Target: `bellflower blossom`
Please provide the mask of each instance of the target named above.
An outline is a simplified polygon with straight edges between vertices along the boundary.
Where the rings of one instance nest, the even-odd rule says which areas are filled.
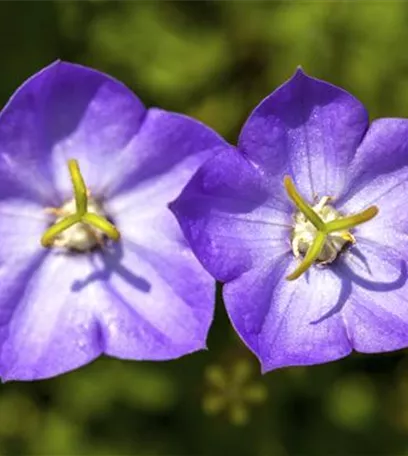
[[[149,360],[168,360],[203,348],[213,313],[214,282],[192,254],[166,204],[177,196],[194,171],[224,143],[214,132],[193,119],[158,109],[146,109],[135,95],[119,82],[97,71],[69,63],[57,62],[32,77],[20,87],[0,114],[0,375],[3,380],[17,379],[26,380],[50,377],[76,368],[103,354],[126,359]]]
[[[401,119],[378,119],[369,126],[367,112],[361,103],[342,89],[307,76],[300,68],[291,79],[261,102],[250,115],[241,132],[237,148],[228,148],[202,166],[171,207],[195,253],[207,270],[217,279],[225,283],[223,293],[226,307],[233,326],[246,344],[259,358],[264,372],[284,366],[317,364],[339,359],[354,350],[365,353],[385,352],[408,347],[408,289],[406,264],[408,254],[408,121]]]

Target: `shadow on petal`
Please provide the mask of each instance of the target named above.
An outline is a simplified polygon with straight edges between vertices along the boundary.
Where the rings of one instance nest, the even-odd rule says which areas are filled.
[[[343,275],[347,275],[350,282],[360,287],[370,291],[379,292],[385,292],[394,291],[404,286],[407,280],[407,266],[405,261],[401,260],[399,268],[399,276],[394,280],[389,282],[369,280],[360,276],[350,269],[347,265],[343,264],[341,267]]]
[[[117,274],[126,282],[134,288],[145,293],[149,293],[151,288],[150,282],[132,272],[122,264],[123,254],[123,246],[122,242],[116,242],[104,250],[99,256],[101,258],[104,267],[100,269],[96,266],[95,256],[92,257],[92,262],[96,270],[83,280],[78,280],[73,283],[71,288],[73,292],[78,292],[91,283],[98,281],[108,282],[113,274]]]
[[[340,292],[339,297],[335,305],[327,312],[323,316],[316,320],[311,322],[310,324],[314,325],[318,324],[340,312],[347,301],[352,291],[352,283],[349,279],[344,279],[340,274],[336,273],[339,277],[342,283]]]
[[[347,301],[353,290],[353,287],[359,287],[372,292],[388,292],[398,290],[404,286],[408,278],[406,261],[401,260],[399,264],[399,274],[397,278],[391,281],[382,281],[370,280],[361,276],[354,271],[343,261],[338,261],[332,271],[338,276],[342,283],[342,286],[338,301],[331,310],[315,321],[311,322],[311,324],[317,324],[341,311],[344,305]],[[353,253],[359,258],[369,274],[373,274],[366,257],[364,255],[360,250],[354,249]]]

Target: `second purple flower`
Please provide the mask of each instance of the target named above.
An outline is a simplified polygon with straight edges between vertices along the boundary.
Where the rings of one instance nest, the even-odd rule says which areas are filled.
[[[224,299],[232,324],[247,345],[260,359],[263,371],[285,366],[323,363],[346,356],[353,350],[366,353],[386,352],[408,347],[408,291],[406,261],[408,257],[408,121],[401,119],[378,119],[369,126],[367,112],[361,103],[342,89],[309,77],[299,69],[291,79],[269,96],[253,111],[242,130],[237,148],[230,147],[203,165],[171,207],[195,253],[207,270],[218,280],[224,282]]]

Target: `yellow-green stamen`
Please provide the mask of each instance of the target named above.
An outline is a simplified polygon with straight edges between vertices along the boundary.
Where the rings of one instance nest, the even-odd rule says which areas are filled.
[[[81,217],[77,214],[73,214],[56,223],[46,230],[41,239],[41,244],[45,247],[51,246],[54,240],[59,234],[75,224],[81,221]]]
[[[79,166],[77,160],[71,159],[68,162],[68,166],[69,170],[74,191],[76,205],[77,215],[82,216],[87,212],[88,198],[87,189],[80,171]]]
[[[325,225],[323,221],[320,217],[306,201],[302,197],[297,191],[295,186],[292,180],[289,176],[284,176],[284,185],[287,193],[289,197],[294,203],[297,207],[315,227],[318,230],[323,230]]]
[[[326,234],[320,231],[318,231],[313,244],[309,248],[303,260],[297,268],[291,274],[287,276],[287,280],[294,280],[300,277],[312,265],[319,255],[323,248],[326,238]]]
[[[326,223],[325,228],[325,232],[327,233],[349,229],[366,222],[373,218],[377,215],[379,210],[376,206],[372,206],[358,214],[336,220]]]
[[[116,227],[105,218],[95,213],[88,211],[88,192],[83,178],[81,174],[77,160],[72,159],[68,161],[68,166],[73,187],[76,209],[76,213],[68,215],[53,225],[48,228],[41,238],[41,243],[44,247],[48,247],[52,246],[57,236],[69,228],[78,223],[83,223],[87,225],[93,226],[105,234],[114,241],[119,241],[120,234]]]
[[[101,217],[96,214],[88,212],[89,213],[84,214],[82,218],[82,222],[92,225],[105,233],[112,239],[115,241],[118,241],[120,237],[120,233],[113,224],[112,224],[106,219]]]
[[[293,182],[289,176],[285,176],[284,181],[284,185],[288,195],[298,209],[314,227],[316,233],[312,242],[308,248],[306,253],[302,261],[299,265],[287,278],[287,280],[295,280],[311,267],[314,262],[318,259],[325,247],[328,238],[341,239],[347,242],[354,242],[354,237],[347,230],[355,227],[370,220],[378,214],[378,207],[372,206],[358,214],[345,217],[340,217],[333,220],[325,221],[316,213],[315,209],[308,204],[297,191]],[[329,198],[324,199],[326,202]]]

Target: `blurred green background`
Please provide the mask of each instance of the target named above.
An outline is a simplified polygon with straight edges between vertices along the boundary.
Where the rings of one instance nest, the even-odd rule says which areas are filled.
[[[141,363],[102,359],[77,371],[46,381],[31,383],[9,383],[0,385],[0,455],[246,455],[250,456],[321,455],[408,455],[408,359],[405,352],[374,356],[355,355],[328,365],[280,370],[261,376],[256,360],[243,346],[231,329],[218,295],[216,317],[209,338],[209,350],[168,363]],[[57,58],[85,64],[107,72],[123,81],[139,95],[146,104],[186,113],[204,121],[234,143],[243,122],[256,104],[291,75],[300,63],[310,74],[346,88],[365,103],[372,117],[408,116],[408,2],[278,2],[237,1],[233,2],[90,1],[0,2],[0,105],[4,104],[13,91],[29,76]]]

